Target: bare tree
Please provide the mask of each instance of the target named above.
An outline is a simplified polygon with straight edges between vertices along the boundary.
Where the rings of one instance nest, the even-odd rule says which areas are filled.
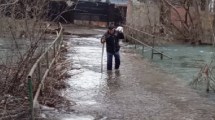
[[[6,52],[2,56],[1,54],[2,58],[0,62],[0,76],[1,78],[0,83],[1,87],[0,91],[1,95],[0,100],[0,111],[4,114],[0,114],[0,119],[7,118],[11,118],[19,116],[19,114],[26,113],[29,105],[27,95],[28,97],[27,83],[26,79],[29,70],[38,57],[39,57],[44,50],[47,44],[47,37],[45,33],[48,28],[47,24],[43,21],[47,18],[48,6],[49,0],[0,0],[0,36],[3,40],[3,42],[8,42],[9,46],[10,45]],[[18,105],[20,107],[14,107]]]
[[[177,0],[177,3],[170,0],[160,0],[161,8],[161,22],[167,28],[175,31],[175,38],[179,37],[180,39],[185,40],[191,43],[200,43],[206,39],[211,39],[207,36],[215,36],[213,35],[212,18],[213,14],[212,14],[214,7],[214,1],[204,0],[199,1],[197,0]],[[180,26],[175,24],[176,21],[175,21],[171,19],[172,15],[175,15],[178,20],[177,22],[180,22]]]

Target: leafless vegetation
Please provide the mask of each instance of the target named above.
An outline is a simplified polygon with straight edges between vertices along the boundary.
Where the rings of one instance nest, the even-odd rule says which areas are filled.
[[[33,64],[36,60],[44,51],[50,40],[49,36],[47,36],[46,32],[49,26],[44,20],[46,19],[47,15],[47,5],[49,0],[0,0],[0,41],[8,45],[4,52],[0,52],[0,86],[0,114],[0,119],[13,119],[21,116],[27,113],[29,109],[29,104],[27,84],[26,78],[29,71]],[[54,90],[51,86],[58,84],[60,78],[55,76],[50,75],[49,79],[53,80],[46,83],[50,86],[44,89],[50,92],[46,97],[52,97],[57,96]],[[44,99],[39,100],[44,102]],[[59,101],[59,98],[55,99]],[[42,102],[40,103],[47,104]]]
[[[174,39],[179,39],[194,44],[201,44],[201,43],[206,41],[206,43],[213,43],[214,39],[213,37],[214,35],[213,29],[214,15],[214,1],[212,0],[164,0],[160,0],[159,5],[160,3],[161,13],[160,20],[164,27],[167,32],[172,31],[174,36]]]
[[[127,18],[127,25],[128,25],[139,30],[140,31],[130,29],[126,30],[125,31],[132,36],[147,43],[153,45],[152,40],[142,33],[144,32],[156,36],[155,44],[166,44],[173,43],[173,44],[181,43],[197,45],[215,45],[215,30],[214,32],[215,24],[215,0],[140,0],[134,1],[131,2],[131,11],[127,11],[132,13]],[[192,86],[199,88],[200,86],[206,88],[210,90],[215,90],[215,82],[214,75],[215,73],[214,68],[215,66],[214,59],[215,61],[214,54],[211,54],[211,60],[204,64],[201,69],[197,75],[191,83]]]
[[[192,44],[200,44],[205,43],[210,44],[214,44],[214,20],[214,11],[214,4],[215,0],[137,0],[139,1],[141,5],[138,4],[138,2],[132,2],[135,4],[132,9],[134,9],[134,11],[139,11],[141,15],[140,17],[142,21],[139,21],[135,18],[127,18],[132,20],[126,24],[136,27],[134,28],[136,28],[149,33],[157,35],[157,36],[162,35],[166,35],[169,39],[183,41],[181,42],[186,42]],[[138,13],[135,13],[136,17],[138,18]],[[144,23],[141,22],[144,21]],[[132,22],[134,19],[133,23]]]
[[[214,12],[215,8],[215,1],[213,0],[177,0],[177,2],[172,0],[173,1],[167,0],[161,0],[160,5],[162,9],[161,20],[161,21],[168,33],[168,29],[172,31],[173,31],[174,39],[178,39],[183,40],[192,44],[214,44],[215,39],[214,34],[214,26],[215,16]],[[194,78],[191,84],[193,87],[202,89],[204,87],[207,91],[211,90],[215,90],[215,78],[214,73],[215,75],[214,66],[215,66],[214,62],[215,58],[214,59],[214,54],[212,54],[210,62],[205,64]],[[174,16],[168,17],[170,13],[176,15]],[[178,21],[174,21],[172,17],[176,17]]]
[[[212,90],[215,92],[215,68],[214,70],[215,66],[214,68],[215,62],[215,58],[213,57],[215,57],[213,54],[211,62],[209,64],[205,64],[200,70],[197,74],[198,75],[194,76],[193,81],[189,84],[192,86],[197,89],[203,89],[207,91],[208,93],[211,89]]]

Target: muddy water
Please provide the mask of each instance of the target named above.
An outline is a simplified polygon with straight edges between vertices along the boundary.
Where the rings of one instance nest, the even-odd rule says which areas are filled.
[[[133,50],[129,49],[130,45],[123,44],[121,51],[122,65],[119,71],[106,72],[106,55],[104,55],[104,70],[101,74],[101,45],[99,42],[101,35],[92,35],[90,36],[74,36],[67,42],[70,47],[67,58],[72,61],[72,67],[69,73],[72,77],[68,79],[69,88],[62,92],[63,96],[70,100],[73,106],[68,106],[69,111],[65,110],[59,111],[54,110],[50,112],[44,112],[44,116],[48,116],[52,119],[63,120],[170,120],[205,120],[214,119],[215,105],[214,101],[209,100],[206,95],[203,97],[196,93],[196,91],[192,89],[182,80],[170,75],[165,74],[156,69],[148,62],[142,59],[142,57]]]

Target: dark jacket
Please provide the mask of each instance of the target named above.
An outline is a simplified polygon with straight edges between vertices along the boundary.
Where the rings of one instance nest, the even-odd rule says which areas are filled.
[[[113,34],[109,34],[108,32],[104,34],[103,39],[105,39],[106,43],[106,51],[110,53],[114,53],[119,51],[120,49],[119,41],[120,37],[118,32],[114,31],[116,32]]]

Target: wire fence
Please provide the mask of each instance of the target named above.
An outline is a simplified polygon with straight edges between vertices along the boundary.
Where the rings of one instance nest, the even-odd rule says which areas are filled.
[[[38,102],[37,100],[39,96],[41,91],[44,87],[44,84],[43,84],[50,70],[50,69],[54,63],[59,52],[63,39],[63,28],[61,24],[60,25],[61,28],[60,31],[56,31],[57,36],[55,40],[49,45],[45,51],[37,60],[34,64],[29,73],[28,76],[27,80],[28,80],[29,99],[30,103],[31,119],[32,120],[34,120],[34,112],[35,110],[38,106]]]
[[[153,35],[139,30],[131,27],[129,26],[124,25],[125,31],[125,36],[128,41],[133,45],[134,45],[135,49],[143,55],[148,54],[152,60],[153,58],[154,60],[155,55],[160,57],[161,61],[162,60],[165,58],[169,59],[173,59],[173,58],[159,50],[155,48],[155,39],[163,39],[159,37]],[[136,37],[136,33],[135,35],[133,31],[137,32],[141,35],[143,39],[141,40],[137,38]],[[144,39],[146,39],[146,40],[151,42],[152,44],[152,46],[149,45],[144,42]]]

